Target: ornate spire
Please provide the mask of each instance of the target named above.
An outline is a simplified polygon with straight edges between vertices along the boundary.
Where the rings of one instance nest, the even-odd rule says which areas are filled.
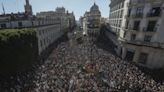
[[[32,6],[30,5],[29,0],[26,0],[26,3],[24,7],[25,7],[25,13],[28,15],[32,15]]]
[[[29,0],[26,0],[26,5],[29,5]]]
[[[94,0],[94,4],[96,4],[96,0]]]

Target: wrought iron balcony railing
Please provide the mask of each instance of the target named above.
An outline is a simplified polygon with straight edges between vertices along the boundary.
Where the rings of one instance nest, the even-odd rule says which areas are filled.
[[[161,13],[159,12],[160,13],[155,13],[149,12],[148,14],[147,12],[147,17],[160,17]]]
[[[138,45],[143,46],[145,46],[159,48],[164,48],[164,43],[156,42],[148,42],[137,40],[128,40],[124,38],[122,41],[129,44],[137,45],[140,46]]]
[[[140,14],[136,14],[132,15],[132,18],[143,18],[143,13],[138,13]]]
[[[139,28],[126,27],[121,28],[126,31],[131,31],[132,32],[136,31],[136,32],[140,30],[139,29]],[[137,30],[137,29],[138,29],[138,30]]]
[[[143,28],[143,30],[141,31],[146,32],[156,32],[157,30],[157,28],[151,28],[147,27],[149,28]]]

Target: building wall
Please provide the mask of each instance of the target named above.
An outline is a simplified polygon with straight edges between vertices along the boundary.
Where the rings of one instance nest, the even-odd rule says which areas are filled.
[[[123,36],[122,35],[123,33],[122,30],[123,32],[122,27],[126,26],[125,25],[125,19],[124,18],[127,12],[127,2],[128,4],[129,0],[113,0],[110,5],[110,10],[109,21],[111,25],[112,31],[113,31],[119,35]],[[116,2],[118,3],[115,3]]]
[[[56,19],[49,17],[51,18],[38,18],[31,20],[24,20],[8,21],[0,22],[0,30],[2,24],[5,24],[6,26],[7,27],[3,28],[2,29],[11,28],[34,28],[36,31],[37,35],[36,35],[38,39],[38,52],[39,50],[38,54],[41,55],[44,51],[48,49],[51,44],[52,44],[66,32],[65,30],[67,29],[68,30],[70,26],[74,25],[72,24],[73,25],[69,25],[69,23],[65,23],[62,24],[60,20],[56,20]],[[69,21],[67,20],[73,21],[74,20],[68,17],[66,17],[63,19],[67,22]],[[18,24],[21,23],[21,26]],[[72,23],[74,22],[70,22]]]
[[[0,29],[18,28],[31,28],[35,29],[37,38],[38,38],[38,53],[41,57],[42,55],[40,54],[44,53],[44,51],[48,49],[51,44],[52,44],[66,32],[66,30],[69,30],[69,28],[73,28],[75,24],[75,17],[73,13],[67,13],[64,7],[58,7],[56,8],[56,12],[52,11],[50,11],[38,13],[37,13],[36,17],[35,15],[32,15],[32,7],[29,3],[29,0],[26,0],[25,10],[26,11],[22,13],[18,13],[4,14],[0,15]],[[43,57],[44,59],[44,56]]]
[[[164,54],[164,49],[156,48],[141,46],[134,45],[130,44],[125,44],[124,47],[125,51],[124,56],[124,58],[128,50],[129,51],[133,51],[135,52],[133,60],[130,62],[134,62],[137,63],[142,66],[155,69],[155,68],[159,69],[157,68],[163,68],[164,66],[164,56],[163,58]],[[142,53],[147,53],[148,55],[148,56],[147,60],[145,64],[140,63],[139,60],[141,52]]]
[[[164,36],[158,36],[163,33],[162,28],[163,28],[162,24],[164,23],[163,21],[164,21],[163,13],[164,11],[161,11],[162,13],[161,17],[153,18],[147,18],[147,14],[154,5],[153,5],[149,3],[148,3],[142,6],[143,8],[143,18],[131,18],[126,20],[129,21],[129,25],[127,26],[134,32],[127,32],[127,34],[125,38],[128,40],[132,39],[131,38],[132,33],[133,34],[137,34],[136,39],[136,40],[140,40],[142,41],[144,40],[144,36],[146,35],[150,35],[153,36],[151,40],[151,42],[164,42],[163,39],[160,38]],[[149,20],[150,21],[152,21],[153,20],[157,21],[156,26],[157,29],[156,32],[143,32],[143,29],[146,28],[147,28]],[[134,24],[135,21],[140,21],[140,23],[139,30],[135,31],[134,29],[134,31],[132,30],[135,25]],[[138,7],[132,7],[132,9],[131,16],[135,14],[136,12],[136,8]],[[159,4],[155,4],[162,7],[161,3],[157,3]],[[138,31],[140,32],[137,32]]]
[[[117,40],[117,37],[115,35],[108,31],[105,32],[105,33],[108,38],[111,39],[112,42],[116,45],[118,45],[119,44]]]
[[[87,18],[85,16],[83,19],[83,30],[86,35],[87,32]]]
[[[101,19],[101,13],[99,9],[98,4],[97,6],[95,2],[94,5],[91,7],[89,13],[87,10],[85,13],[83,17],[83,21],[82,19],[83,23],[83,33],[89,35],[95,34],[99,34],[100,33]]]
[[[61,27],[60,21],[55,21],[57,20],[51,21],[49,21],[45,19],[40,19],[42,20],[21,20],[17,21],[5,22],[0,22],[0,26],[2,24],[6,24],[6,28],[34,28],[36,31],[37,35],[36,35],[38,39],[38,49],[39,53],[38,53],[39,55],[45,50],[60,37],[64,34],[63,30],[65,30],[63,29],[69,26],[64,25],[64,27]],[[21,22],[22,24],[22,26],[19,26],[18,23]]]
[[[29,20],[25,19],[27,20],[19,20],[11,21],[7,21],[1,22],[0,20],[0,29],[11,28],[27,28],[41,26],[49,25],[54,24],[60,23],[60,21],[55,19],[47,19],[43,18],[41,19]],[[3,23],[4,24],[7,26],[4,28],[2,28]],[[19,26],[19,23],[23,24],[21,25],[23,26]]]
[[[45,50],[52,44],[60,37],[65,33],[62,31],[61,32],[60,25],[61,24],[55,24],[57,25],[52,25],[44,26],[36,28],[35,29],[37,33],[38,41],[39,56],[44,50]]]
[[[75,22],[75,17],[73,13],[74,12],[70,13],[67,11],[66,13],[65,8],[61,7],[62,8],[59,7],[55,9],[57,10],[55,11],[50,11],[37,13],[36,17],[39,18],[52,19],[60,22],[61,26],[61,28],[65,29],[69,27],[72,28],[74,27],[76,23]]]
[[[149,0],[111,0],[114,2],[111,2],[110,6],[115,8],[111,10],[110,18],[110,22],[112,29],[112,31],[116,32],[118,35],[118,40],[120,44],[118,44],[117,52],[122,58],[126,60],[128,58],[129,52],[134,52],[133,58],[132,58],[131,62],[135,62],[140,65],[151,68],[164,68],[164,57],[161,56],[164,56],[164,36],[163,38],[164,30],[163,32],[164,26],[164,11],[163,6],[164,8],[164,4],[163,0],[153,0],[155,1]],[[119,1],[123,1],[124,2],[124,6],[122,10],[124,10],[124,13],[122,17],[122,24],[120,28],[121,28],[119,34],[117,30],[119,29],[117,21],[118,20],[121,18],[117,17],[117,12],[121,10],[119,8],[118,10]],[[155,17],[152,17],[150,10],[151,11],[153,12],[152,8],[160,7],[161,12],[159,16]],[[153,29],[153,31],[149,31],[152,29],[148,29],[148,26],[150,21],[156,21],[156,23]],[[144,64],[140,62],[141,56],[143,53],[146,54],[147,59],[145,59]],[[138,21],[140,21],[138,29],[135,29],[137,20]],[[149,35],[149,40],[146,40],[144,39],[148,38]],[[138,13],[139,15],[139,16],[137,15]],[[129,12],[130,10],[130,14]]]
[[[117,44],[116,44],[117,46],[116,51],[118,55],[121,55],[121,50],[122,46],[121,41],[124,37],[125,35],[125,31],[123,29],[126,25],[126,20],[125,18],[127,14],[128,9],[128,5],[130,1],[131,0],[112,0],[110,6],[110,12],[109,19],[110,25],[112,30],[111,31],[115,32],[117,35],[117,37],[120,42]]]
[[[162,57],[164,54],[164,48],[162,48],[164,43],[164,39],[162,35],[160,35],[164,33],[163,31],[164,17],[164,10],[162,10],[162,8],[164,4],[159,1],[155,1],[157,2],[148,2],[144,4],[138,3],[138,6],[132,6],[132,9],[131,16],[135,15],[136,12],[138,7],[142,7],[143,9],[143,17],[139,18],[132,18],[128,19],[129,21],[129,26],[127,27],[131,28],[127,30],[127,34],[125,38],[127,41],[131,41],[133,33],[134,34],[136,34],[136,39],[135,37],[134,42],[141,42],[145,44],[149,43],[151,47],[146,46],[142,44],[141,45],[143,46],[139,46],[132,44],[134,45],[129,44],[125,44],[125,46],[124,46],[126,50],[123,50],[126,52],[123,54],[127,54],[126,53],[129,49],[133,49],[135,52],[133,60],[133,62],[135,62],[141,65],[151,68],[164,68],[164,57]],[[148,17],[147,15],[152,8],[157,6],[161,7],[161,15],[156,17]],[[156,30],[152,32],[145,32],[144,28],[147,28],[149,23],[149,21],[157,21],[156,25],[155,26]],[[147,53],[148,55],[147,59],[145,64],[141,64],[139,61],[141,52],[142,53]],[[131,30],[135,27],[134,22],[136,21],[140,21],[139,30]],[[146,35],[152,36],[150,42],[145,42],[144,40]],[[153,45],[155,43],[157,43],[161,46],[155,48]],[[123,55],[124,57],[127,55]]]

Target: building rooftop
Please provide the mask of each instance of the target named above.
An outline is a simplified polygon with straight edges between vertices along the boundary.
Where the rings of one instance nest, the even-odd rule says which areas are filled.
[[[91,8],[90,11],[99,11],[99,8],[97,4],[95,2],[94,4]]]

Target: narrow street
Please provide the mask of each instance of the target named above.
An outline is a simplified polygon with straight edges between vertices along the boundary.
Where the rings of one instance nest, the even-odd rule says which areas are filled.
[[[83,37],[83,44],[78,44],[73,34],[74,33],[68,33],[68,41],[64,41],[55,48],[49,57],[45,62],[46,63],[39,65],[35,65],[39,68],[34,68],[32,72],[27,73],[25,76],[19,75],[16,77],[11,77],[9,81],[4,83],[0,85],[0,92],[163,92],[164,85],[156,82],[152,79],[140,71],[137,67],[122,60],[114,54],[114,48],[113,44],[105,41],[104,37],[100,37],[97,42],[93,43],[88,37]]]

